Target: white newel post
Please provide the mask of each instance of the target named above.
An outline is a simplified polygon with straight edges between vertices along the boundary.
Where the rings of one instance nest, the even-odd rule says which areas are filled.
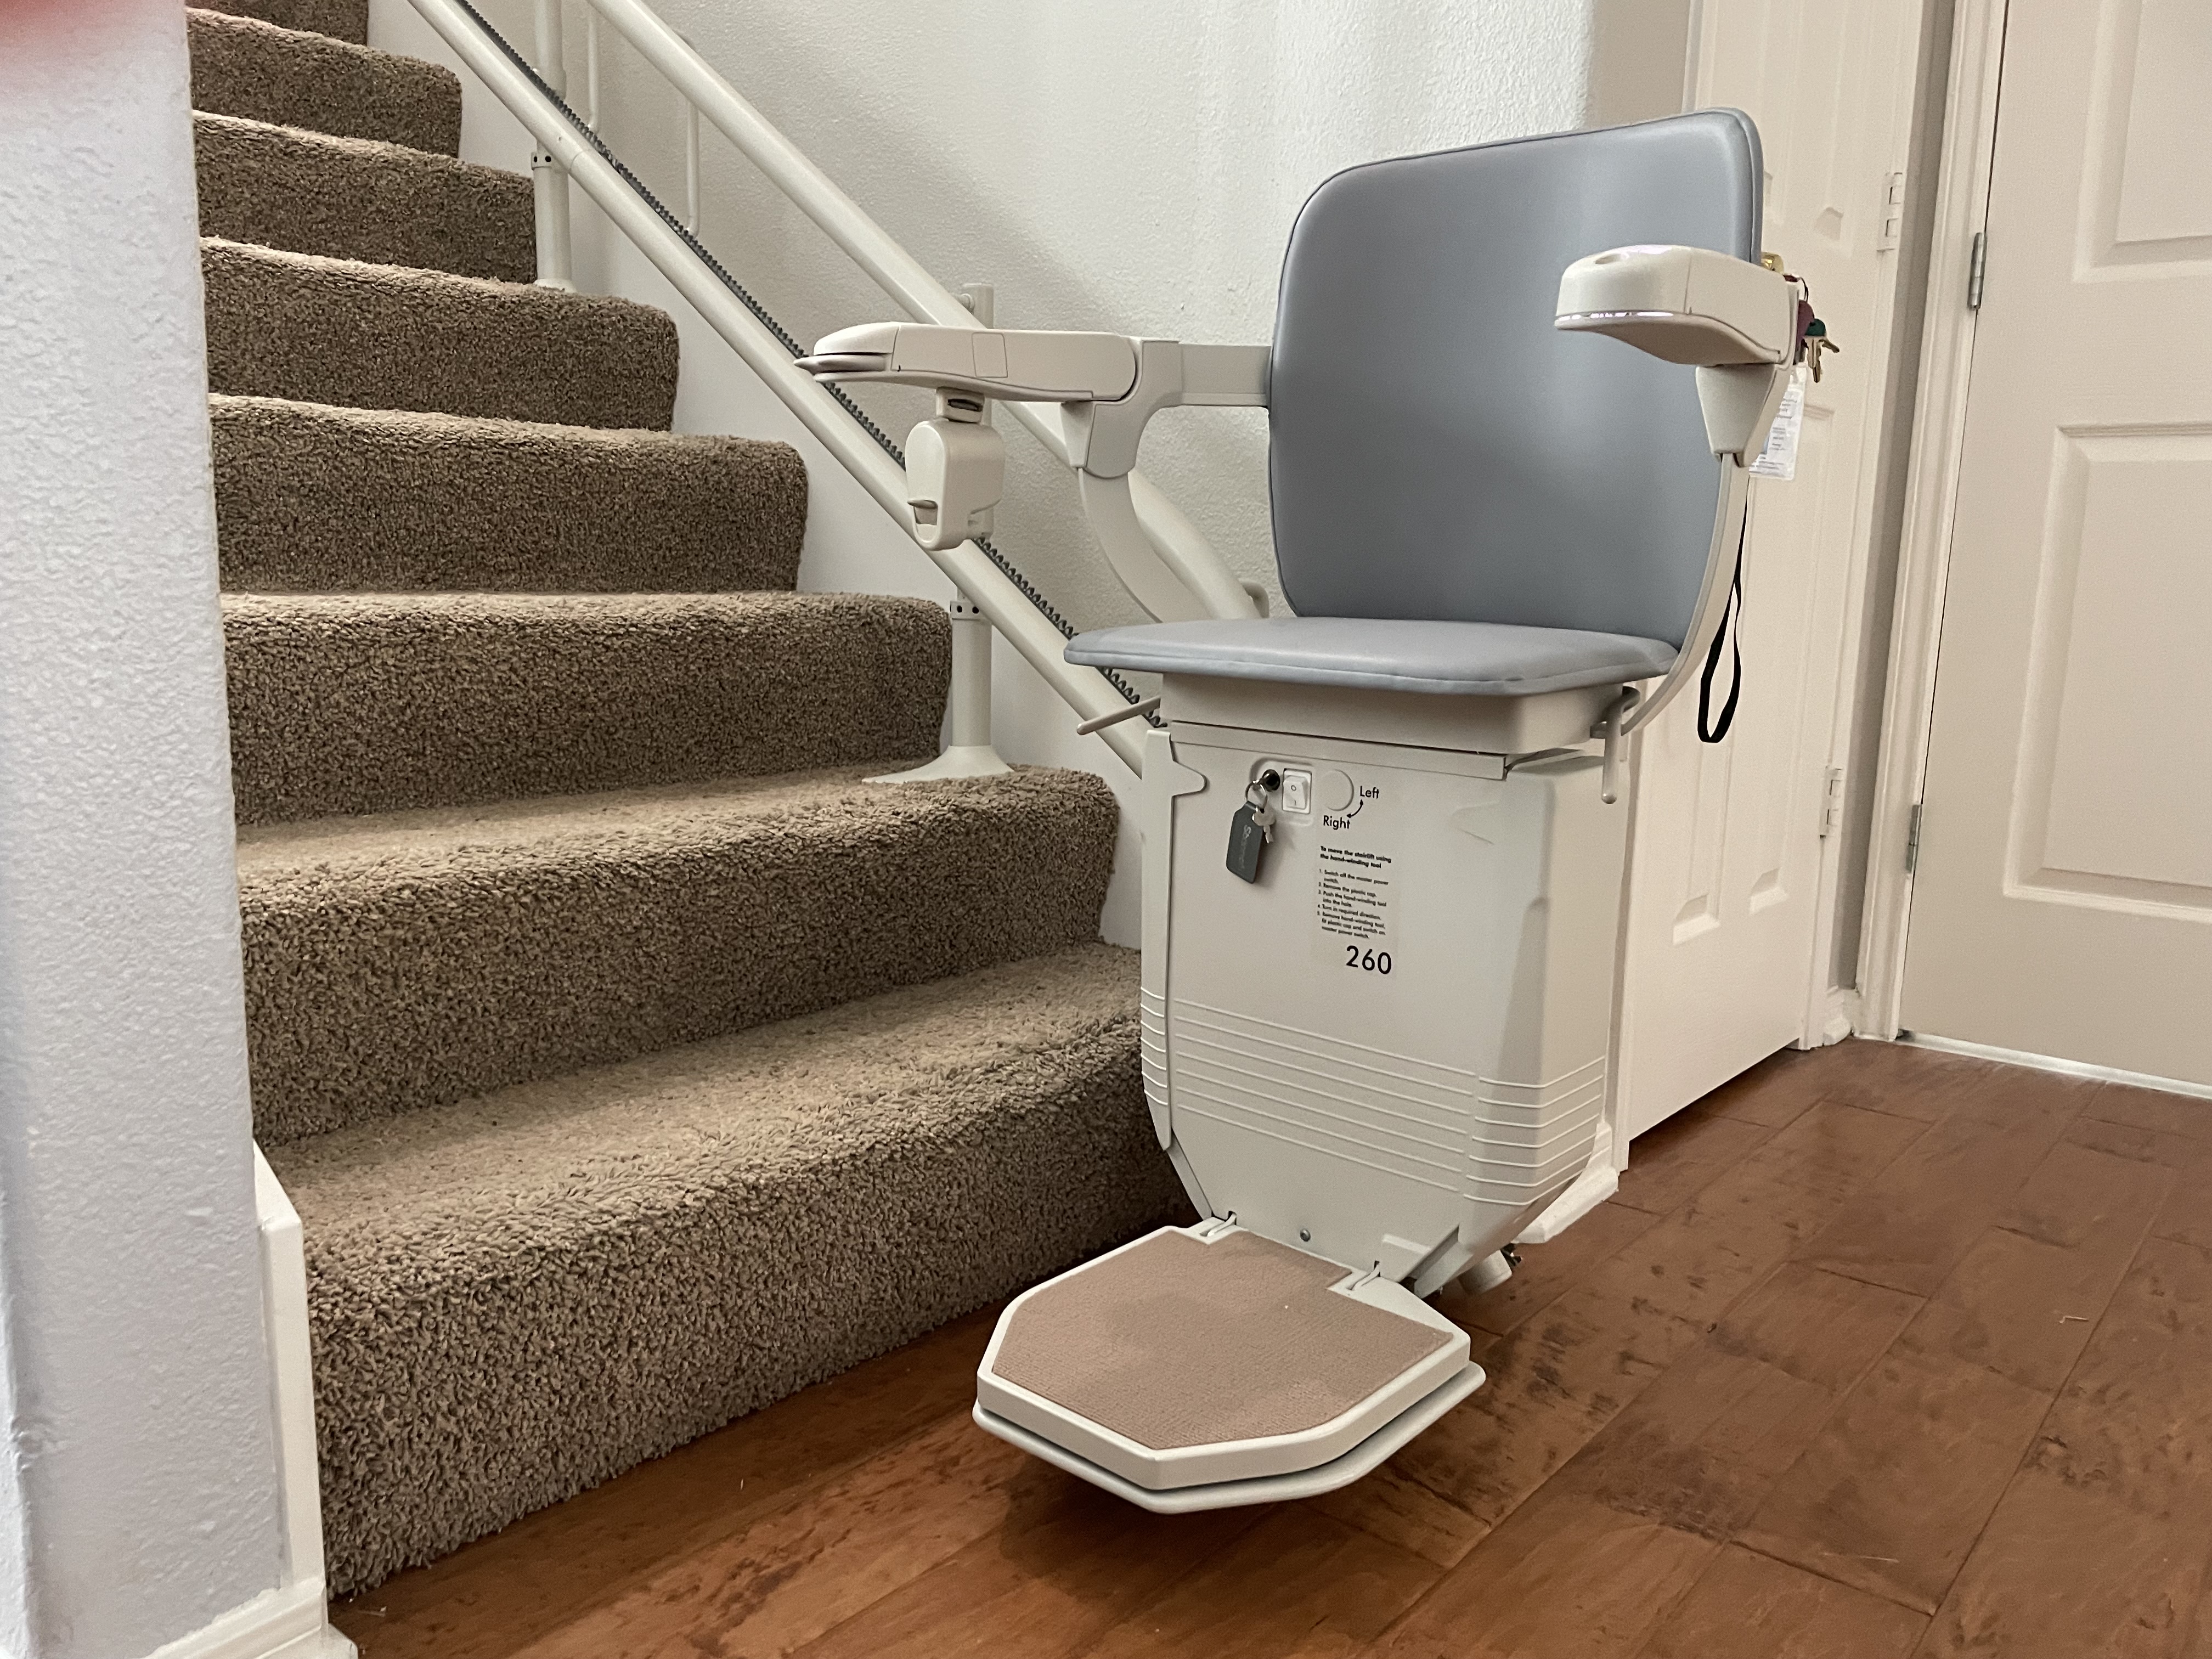
[[[534,191],[538,285],[573,292],[568,175],[543,146],[534,146],[532,161]],[[566,100],[562,0],[536,0],[536,70],[541,79],[557,95]]]

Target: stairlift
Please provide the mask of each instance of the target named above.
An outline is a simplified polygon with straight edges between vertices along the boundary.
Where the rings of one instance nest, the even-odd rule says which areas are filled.
[[[1003,462],[982,411],[993,397],[1061,404],[1085,507],[1111,562],[1156,623],[1096,630],[1069,643],[1070,661],[1160,674],[1164,719],[1145,747],[1141,1060],[1152,1121],[1202,1220],[1157,1231],[1028,1291],[1005,1310],[979,1371],[975,1421],[996,1435],[1150,1510],[1169,1512],[1315,1495],[1364,1474],[1482,1383],[1467,1335],[1425,1300],[1455,1279],[1502,1279],[1514,1241],[1551,1237],[1612,1191],[1607,1068],[1628,830],[1617,780],[1626,740],[1695,677],[1709,695],[1741,553],[1747,467],[1768,437],[1812,316],[1801,284],[1759,261],[1759,149],[1747,117],[1714,110],[1656,122],[1379,161],[1332,177],[1306,203],[1289,240],[1273,348],[1205,347],[1108,335],[870,325],[829,336],[804,364],[823,377],[930,386],[938,410],[908,444],[919,538],[933,546],[988,531]],[[1269,617],[1223,571],[1185,568],[1143,536],[1127,487],[1145,423],[1158,409],[1191,403],[1267,407],[1275,550],[1293,616]]]

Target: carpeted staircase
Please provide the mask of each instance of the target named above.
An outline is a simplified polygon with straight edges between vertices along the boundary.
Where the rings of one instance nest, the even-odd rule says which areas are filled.
[[[678,341],[666,316],[626,301],[534,288],[528,180],[457,161],[461,91],[447,70],[366,48],[366,0],[230,0],[190,14],[256,1131],[307,1228],[329,1572],[342,1592],[439,1554],[1128,1236],[1176,1202],[1140,1098],[1132,955],[1096,942],[1116,814],[1099,780],[1072,772],[891,788],[860,780],[933,753],[949,672],[946,617],[923,602],[793,592],[807,498],[800,459],[780,443],[671,433]]]

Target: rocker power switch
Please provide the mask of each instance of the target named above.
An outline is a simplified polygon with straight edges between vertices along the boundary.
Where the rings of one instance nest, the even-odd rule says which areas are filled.
[[[1283,773],[1282,794],[1283,811],[1293,813],[1305,813],[1310,810],[1312,776],[1310,771],[1286,769]]]

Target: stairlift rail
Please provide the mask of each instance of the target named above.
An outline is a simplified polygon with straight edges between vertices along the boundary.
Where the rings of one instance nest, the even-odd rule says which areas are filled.
[[[740,94],[642,0],[586,0],[592,9],[637,51],[685,99],[915,320],[966,329],[981,326],[954,295]],[[1187,517],[1150,482],[1132,472],[1127,489],[1144,533],[1171,570],[1219,571],[1231,589],[1236,586],[1218,553]],[[1071,439],[1057,405],[1010,404],[1008,409],[1059,460],[1069,461]]]
[[[798,368],[781,338],[739,299],[689,232],[592,139],[560,99],[466,0],[410,0],[415,8],[527,131],[539,154],[574,180],[904,531],[915,524],[902,468],[848,414],[828,386]],[[598,7],[619,30],[628,24],[686,70],[678,88],[713,125],[757,160],[781,186],[810,191],[793,199],[823,222],[825,214],[875,257],[860,261],[879,282],[897,276],[906,291],[892,290],[902,305],[912,296],[949,309],[943,320],[979,325],[958,298],[940,287],[642,5],[610,0]],[[969,540],[928,555],[1082,720],[1121,712],[1131,701],[1098,671],[1064,661],[1065,638],[1012,576]],[[1142,773],[1142,724],[1121,721],[1098,729],[1098,735],[1133,772]],[[1218,556],[1155,489],[1149,501],[1163,532],[1218,562]],[[1058,453],[1056,425],[1042,436]]]

